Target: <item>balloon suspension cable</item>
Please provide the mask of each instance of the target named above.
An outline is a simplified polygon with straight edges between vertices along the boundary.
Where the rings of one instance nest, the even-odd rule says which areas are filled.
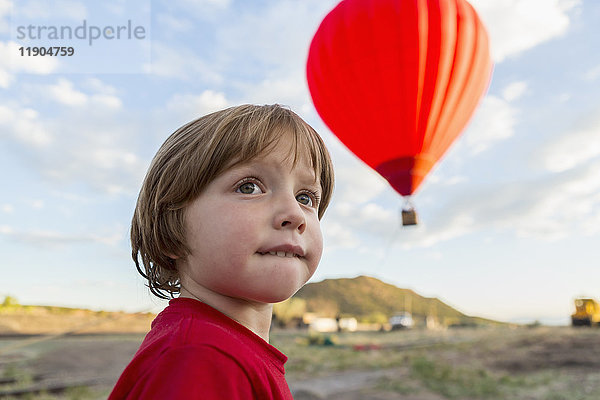
[[[403,226],[413,226],[418,224],[418,220],[416,211],[410,196],[405,196],[404,199],[405,200],[401,210],[401,220]]]
[[[412,225],[417,225],[417,218],[415,209],[412,200],[411,196],[404,196],[404,202],[400,210],[400,214],[401,220],[403,226]],[[386,262],[391,251],[392,246],[397,239],[400,233],[400,225],[397,225],[393,233],[389,236],[382,255],[380,261],[380,265],[384,266]]]
[[[402,210],[405,211],[410,211],[415,209],[414,205],[412,201],[412,197],[410,196],[404,196],[404,203],[402,207]]]
[[[382,268],[385,264],[387,260],[394,242],[396,241],[400,232],[400,227],[396,226],[393,233],[389,236],[385,247],[383,255],[381,257],[380,261],[380,265]]]

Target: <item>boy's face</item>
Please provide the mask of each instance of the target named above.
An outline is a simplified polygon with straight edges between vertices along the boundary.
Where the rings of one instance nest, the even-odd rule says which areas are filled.
[[[299,158],[292,168],[293,155],[289,156],[289,146],[283,138],[271,151],[260,157],[226,170],[208,185],[201,194],[186,210],[186,238],[191,254],[178,262],[182,286],[193,292],[197,285],[216,294],[257,302],[270,303],[282,301],[294,294],[315,272],[322,253],[322,237],[318,215],[318,204],[321,188],[313,169],[305,158]]]

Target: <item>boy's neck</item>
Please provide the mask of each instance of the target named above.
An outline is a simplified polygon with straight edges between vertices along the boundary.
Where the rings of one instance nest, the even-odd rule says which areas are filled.
[[[202,302],[221,312],[250,330],[260,337],[268,343],[273,308],[272,304],[249,302],[245,300],[221,295],[213,292],[204,288],[194,288],[193,292],[182,287],[180,293],[180,298],[191,298]]]

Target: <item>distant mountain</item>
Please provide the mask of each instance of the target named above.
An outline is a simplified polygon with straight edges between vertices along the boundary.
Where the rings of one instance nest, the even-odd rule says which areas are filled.
[[[414,319],[423,323],[428,316],[433,318],[439,323],[446,325],[469,325],[494,324],[498,322],[480,318],[468,316],[453,308],[436,298],[427,298],[419,295],[412,290],[399,288],[375,278],[367,276],[361,276],[354,278],[327,279],[320,282],[310,283],[306,285],[294,295],[293,299],[301,299],[306,302],[306,311],[330,317],[341,316],[352,316],[363,322],[385,322],[390,317],[398,312],[405,311],[411,312]]]

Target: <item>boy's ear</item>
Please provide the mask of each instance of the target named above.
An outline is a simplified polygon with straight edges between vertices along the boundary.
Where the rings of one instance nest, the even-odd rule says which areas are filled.
[[[169,254],[171,253],[165,255],[168,255],[166,256],[173,260],[176,260],[180,258],[180,257],[174,254]]]

